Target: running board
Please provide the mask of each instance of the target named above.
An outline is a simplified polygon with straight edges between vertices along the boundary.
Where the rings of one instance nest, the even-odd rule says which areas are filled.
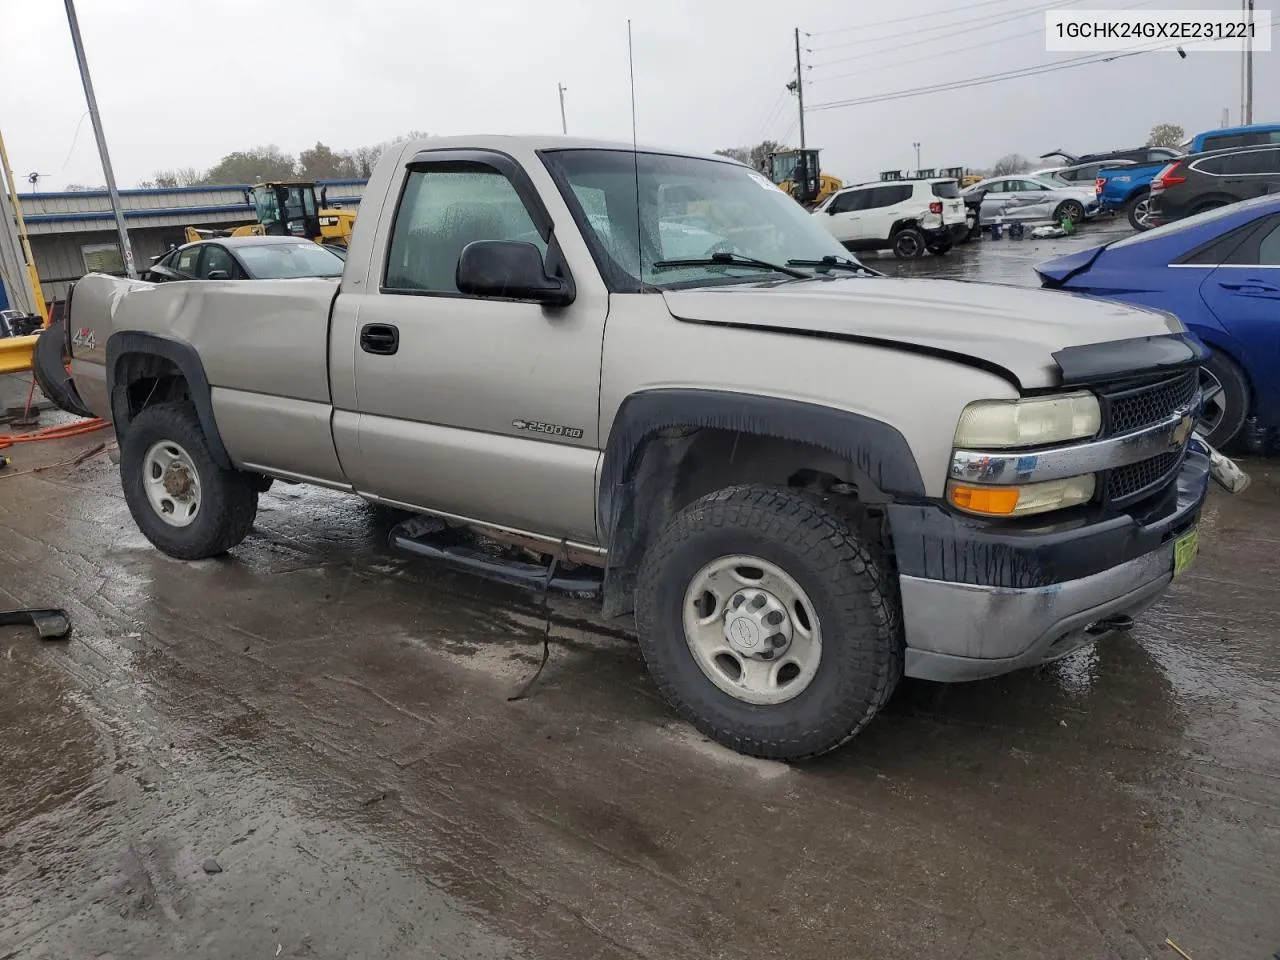
[[[603,571],[579,566],[565,572],[558,563],[547,565],[490,555],[470,544],[457,543],[450,530],[442,523],[423,517],[413,517],[395,526],[389,533],[389,544],[392,548],[436,561],[490,580],[532,589],[540,592],[549,590],[593,597],[601,592]]]

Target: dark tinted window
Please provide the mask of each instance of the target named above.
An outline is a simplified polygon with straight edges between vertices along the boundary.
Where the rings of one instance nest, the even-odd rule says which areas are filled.
[[[1259,142],[1254,134],[1230,134],[1232,135],[1206,136],[1202,142],[1202,151],[1225,149],[1251,145]]]
[[[867,208],[867,202],[871,195],[871,190],[855,190],[837,195],[832,202],[831,209],[837,213],[847,213]]]
[[[218,271],[224,272],[229,280],[236,278],[237,272],[236,262],[226,248],[219,244],[210,244],[205,247],[203,258],[200,263],[198,275],[200,279],[207,279],[211,273]]]
[[[1275,151],[1269,150],[1248,150],[1222,157],[1224,170],[1227,175],[1253,175],[1270,172],[1275,169],[1274,163]]]
[[[891,206],[909,199],[914,191],[910,185],[893,185],[874,188],[867,192],[871,194],[867,209],[877,209]]]
[[[954,181],[946,181],[932,184],[932,192],[934,196],[945,199],[957,199],[960,195],[958,184]]]
[[[1226,173],[1226,156],[1206,158],[1195,163],[1195,169],[1201,172],[1219,176]]]
[[[1254,253],[1257,249],[1256,238],[1260,229],[1258,220],[1254,220],[1235,229],[1221,237],[1208,243],[1177,262],[1182,264],[1208,266],[1223,264],[1238,264],[1255,262]],[[1228,208],[1218,208],[1225,212]]]

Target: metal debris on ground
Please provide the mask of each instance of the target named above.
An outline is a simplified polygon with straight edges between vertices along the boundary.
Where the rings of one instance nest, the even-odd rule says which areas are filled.
[[[54,608],[29,608],[0,611],[0,626],[31,626],[35,628],[42,639],[64,639],[69,635],[71,628],[70,619],[65,610]]]

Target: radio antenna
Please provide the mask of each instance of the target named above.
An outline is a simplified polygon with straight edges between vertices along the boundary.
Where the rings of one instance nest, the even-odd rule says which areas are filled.
[[[634,64],[632,38],[632,24],[630,19],[627,19],[628,56],[630,80],[631,116],[633,143],[633,165],[636,203],[637,257],[640,292],[644,292],[643,246],[642,242],[641,209],[638,168],[638,145],[636,129],[636,110]]]

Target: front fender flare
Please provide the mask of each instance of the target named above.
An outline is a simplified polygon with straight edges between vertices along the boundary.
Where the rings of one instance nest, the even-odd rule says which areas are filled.
[[[676,428],[713,428],[811,444],[851,462],[885,494],[923,498],[925,489],[916,460],[905,438],[896,428],[884,422],[852,412],[796,400],[724,391],[682,388],[663,388],[643,391],[628,396],[619,407],[610,430],[600,475],[597,518],[603,545],[610,544],[622,511],[625,484],[631,479],[646,440],[659,431]]]

